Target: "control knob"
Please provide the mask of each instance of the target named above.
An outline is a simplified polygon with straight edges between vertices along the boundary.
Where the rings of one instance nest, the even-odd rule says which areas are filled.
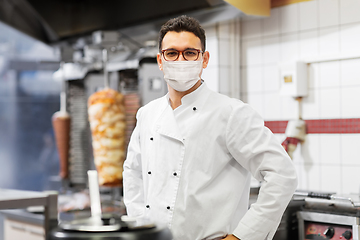
[[[333,227],[329,227],[324,231],[324,235],[325,235],[327,239],[329,239],[333,238],[333,237],[335,234],[335,229]]]
[[[352,238],[352,232],[348,230],[346,231],[342,234],[343,237],[348,240]]]

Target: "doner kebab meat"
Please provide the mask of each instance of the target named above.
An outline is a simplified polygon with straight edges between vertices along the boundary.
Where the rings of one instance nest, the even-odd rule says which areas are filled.
[[[105,88],[106,89],[93,93],[88,100],[88,113],[91,131],[92,133],[92,144],[94,156],[94,162],[98,172],[99,181],[99,185],[104,186],[117,186],[121,185],[122,179],[123,164],[125,157],[125,137],[126,133],[125,112],[123,101],[123,95],[113,89]]]

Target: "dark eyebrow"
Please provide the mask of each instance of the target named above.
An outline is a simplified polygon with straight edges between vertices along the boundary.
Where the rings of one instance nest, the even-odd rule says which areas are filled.
[[[182,51],[191,50],[198,50],[195,48],[187,48]],[[174,48],[169,48],[165,50],[173,50],[180,51]]]

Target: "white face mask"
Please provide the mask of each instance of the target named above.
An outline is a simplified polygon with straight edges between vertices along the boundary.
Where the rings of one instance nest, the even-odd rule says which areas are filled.
[[[165,81],[174,89],[177,91],[182,92],[186,91],[193,87],[200,78],[200,74],[202,70],[203,66],[203,61],[167,61],[163,60],[162,63]]]

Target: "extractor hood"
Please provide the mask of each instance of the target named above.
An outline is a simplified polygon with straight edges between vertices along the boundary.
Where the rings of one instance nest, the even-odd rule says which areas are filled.
[[[1,21],[34,38],[50,45],[62,42],[68,42],[81,37],[91,35],[92,32],[100,30],[119,30],[123,29],[123,34],[130,37],[138,31],[151,35],[151,30],[157,33],[161,25],[169,18],[184,14],[198,18],[202,24],[208,22],[225,20],[236,16],[240,16],[242,12],[230,4],[222,0],[136,0],[134,1],[124,0],[16,0],[0,0],[0,21]]]

